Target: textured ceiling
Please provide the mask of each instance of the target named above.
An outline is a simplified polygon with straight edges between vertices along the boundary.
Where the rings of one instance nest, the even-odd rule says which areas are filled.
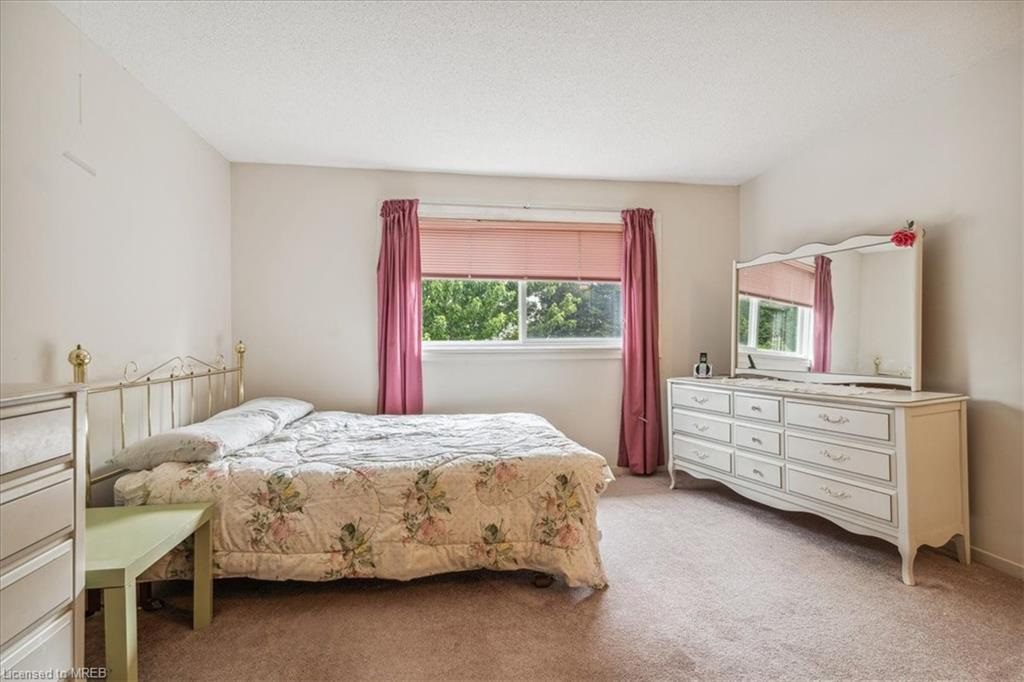
[[[752,177],[813,138],[969,67],[971,63],[1020,40],[1019,4],[998,2],[649,3],[515,2],[148,2],[55,2],[92,39],[230,160],[489,174],[737,183]]]

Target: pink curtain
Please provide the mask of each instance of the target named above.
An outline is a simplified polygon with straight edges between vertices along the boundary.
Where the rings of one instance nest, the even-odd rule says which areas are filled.
[[[814,290],[813,308],[814,322],[812,372],[829,372],[831,364],[832,334],[834,311],[834,304],[832,290],[831,265],[831,259],[825,256],[820,255],[815,257]]]
[[[380,213],[382,220],[382,238],[377,270],[378,304],[378,367],[379,375],[378,412],[385,414],[422,414],[422,365],[421,348],[422,326],[421,275],[418,215],[418,199],[406,200],[390,200],[383,202]]]
[[[633,474],[652,474],[664,460],[661,421],[658,322],[657,268],[653,220],[654,212],[650,209],[632,209],[621,212],[624,225],[622,285],[623,307],[623,387],[618,464],[629,468]]]

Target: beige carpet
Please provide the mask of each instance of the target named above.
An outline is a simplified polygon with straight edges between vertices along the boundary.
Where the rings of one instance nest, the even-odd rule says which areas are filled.
[[[140,674],[146,680],[491,679],[837,679],[1021,679],[1024,674],[1024,585],[983,566],[963,567],[940,553],[925,551],[917,560],[918,587],[901,585],[896,548],[874,539],[855,536],[808,515],[774,511],[745,500],[721,488],[668,491],[666,478],[623,477],[601,499],[602,550],[611,585],[607,591],[533,587],[527,573],[441,576],[408,583],[357,581],[312,584],[217,581],[214,624],[204,632],[191,632],[187,583],[172,587],[167,609],[139,615]],[[87,665],[102,665],[102,617],[92,617],[87,626]]]

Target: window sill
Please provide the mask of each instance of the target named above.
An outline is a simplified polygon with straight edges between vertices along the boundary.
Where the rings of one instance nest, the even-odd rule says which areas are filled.
[[[740,346],[738,349],[738,355],[751,355],[757,357],[781,359],[798,360],[810,363],[810,359],[806,356],[801,354],[783,351],[775,351],[760,349],[756,349]]]
[[[471,357],[536,360],[598,360],[621,359],[622,355],[621,346],[615,345],[559,344],[501,344],[475,343],[471,344],[446,343],[440,344],[423,345],[423,361],[428,362],[440,361],[457,358],[461,360]]]

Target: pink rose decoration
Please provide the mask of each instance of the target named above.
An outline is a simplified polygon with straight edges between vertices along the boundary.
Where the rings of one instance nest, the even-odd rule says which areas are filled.
[[[890,239],[892,243],[898,247],[912,247],[917,239],[917,234],[914,230],[915,221],[911,220],[907,222],[905,227],[893,232]]]
[[[912,247],[916,240],[917,235],[914,231],[902,229],[894,232],[891,237],[891,242],[898,247]]]

